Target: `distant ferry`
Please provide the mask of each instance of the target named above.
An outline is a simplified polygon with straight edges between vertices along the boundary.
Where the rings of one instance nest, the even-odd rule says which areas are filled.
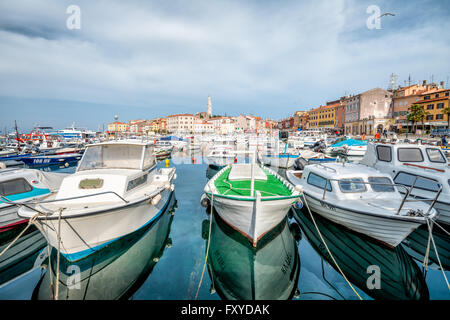
[[[61,136],[66,140],[71,141],[75,141],[75,140],[87,142],[91,139],[95,137],[96,133],[93,131],[89,130],[85,128],[76,128],[73,123],[71,128],[70,127],[51,133],[53,135],[57,135]]]

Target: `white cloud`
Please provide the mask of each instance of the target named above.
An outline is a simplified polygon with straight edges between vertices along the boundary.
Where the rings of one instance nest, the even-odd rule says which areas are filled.
[[[66,7],[74,1],[21,1],[0,5],[0,95],[9,96],[87,101],[99,103],[143,106],[185,105],[197,100],[203,104],[206,95],[213,94],[219,112],[239,113],[244,105],[252,105],[264,115],[276,118],[290,114],[299,106],[312,107],[344,94],[377,86],[386,87],[390,72],[398,73],[404,80],[410,72],[417,80],[426,79],[432,74],[446,76],[450,71],[446,54],[449,49],[449,35],[440,31],[449,29],[448,14],[441,18],[436,11],[429,19],[426,12],[417,18],[412,5],[388,7],[386,2],[380,2],[382,7],[396,12],[397,16],[383,22],[383,30],[367,30],[365,9],[370,3],[351,1],[211,1],[126,1],[76,1],[81,9],[81,30],[65,29]]]

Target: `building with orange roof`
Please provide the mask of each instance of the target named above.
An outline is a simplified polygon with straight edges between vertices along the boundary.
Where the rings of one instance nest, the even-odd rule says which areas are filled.
[[[425,117],[424,122],[424,128],[421,129],[430,130],[436,127],[448,127],[448,116],[450,116],[442,111],[448,107],[450,107],[450,89],[445,89],[442,81],[440,86],[429,90],[422,93],[419,97],[419,100],[415,103],[422,106],[428,113]],[[421,123],[416,124],[421,128]]]
[[[196,119],[194,115],[185,113],[187,114],[181,114],[169,115],[167,118],[167,131],[171,133],[181,133],[179,134],[188,133],[193,133],[194,129],[194,123]]]
[[[418,102],[421,94],[427,91],[433,90],[438,87],[434,84],[427,84],[425,79],[422,84],[423,85],[415,84],[404,87],[400,87],[394,91],[393,96],[393,117],[395,121],[395,126],[397,130],[413,125],[407,122],[407,115],[411,105]]]
[[[326,106],[320,106],[317,108],[310,110],[309,115],[309,128],[335,128],[336,124],[336,109],[334,105],[328,105],[330,106],[324,105]]]

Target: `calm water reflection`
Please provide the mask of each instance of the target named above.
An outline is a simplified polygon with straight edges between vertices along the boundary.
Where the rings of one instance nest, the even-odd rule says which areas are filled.
[[[260,240],[256,248],[252,246],[248,239],[224,222],[217,213],[213,211],[213,217],[211,227],[211,240],[208,259],[208,269],[213,287],[222,299],[289,299],[295,294],[300,268],[300,260],[296,241],[290,229],[286,218]],[[210,220],[204,220],[202,234],[207,243]]]
[[[166,247],[171,242],[169,235],[176,201],[173,194],[168,206],[163,214],[148,226],[122,238],[114,242],[103,249],[77,262],[71,262],[60,256],[59,300],[70,299],[115,299],[131,297],[134,293],[151,274],[152,270],[163,254]],[[52,281],[56,281],[57,259],[57,253],[54,248],[51,255],[50,262],[51,266],[37,286],[33,295],[33,299],[53,299],[55,292],[51,285]]]
[[[151,227],[126,237],[99,251],[94,255],[70,265],[62,258],[60,268],[60,299],[194,299],[196,294],[205,260],[209,226],[209,216],[200,204],[204,186],[219,168],[209,167],[205,157],[208,151],[203,149],[195,152],[182,152],[173,155],[169,163],[177,168],[176,190],[177,208],[174,216],[172,207]],[[210,249],[207,268],[209,276],[205,274],[198,295],[198,299],[359,299],[336,269],[319,238],[308,214],[298,211],[265,236],[255,250],[248,241],[213,214]],[[449,299],[450,295],[433,250],[430,253],[431,266],[426,271],[422,266],[428,239],[427,228],[419,228],[406,239],[403,244],[393,250],[327,221],[316,214],[316,220],[322,233],[341,268],[363,299]],[[45,238],[34,228],[14,246],[7,259],[0,259],[0,299],[51,299],[53,294],[50,284],[51,279],[55,280],[56,256],[53,251],[49,264],[46,254]],[[450,266],[450,238],[436,227],[433,233],[441,261],[447,271]],[[381,289],[368,289],[367,280],[369,275],[366,268],[371,265],[379,266],[381,273]],[[0,237],[0,246],[6,246],[15,236],[11,234]],[[75,167],[67,168],[53,168],[60,172],[73,172]],[[80,278],[71,278],[76,267],[80,269]],[[80,284],[79,289],[69,288],[68,284],[73,285]],[[41,265],[51,265],[41,270]],[[164,166],[164,160],[157,165]],[[450,272],[444,271],[449,278]]]

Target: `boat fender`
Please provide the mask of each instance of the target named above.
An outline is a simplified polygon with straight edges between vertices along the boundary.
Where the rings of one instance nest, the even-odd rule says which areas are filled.
[[[303,189],[301,185],[296,185],[294,189],[300,193],[301,195],[303,193]]]
[[[165,189],[167,189],[167,190],[171,188],[171,186],[170,182],[166,181],[164,185]]]
[[[177,179],[177,175],[176,172],[173,176],[173,180],[176,180]]]
[[[294,208],[299,210],[300,209],[303,207],[303,204],[301,200],[299,200],[295,202],[293,206],[294,206]]]
[[[175,187],[174,184],[171,184],[170,186],[170,190],[173,191],[174,191]]]
[[[202,207],[206,208],[208,207],[210,202],[208,198],[207,198],[205,194],[203,194],[201,198],[201,202],[200,203]]]
[[[152,198],[151,203],[151,204],[155,206],[156,205],[158,204],[161,199],[161,195],[160,194],[156,195],[156,196]]]

